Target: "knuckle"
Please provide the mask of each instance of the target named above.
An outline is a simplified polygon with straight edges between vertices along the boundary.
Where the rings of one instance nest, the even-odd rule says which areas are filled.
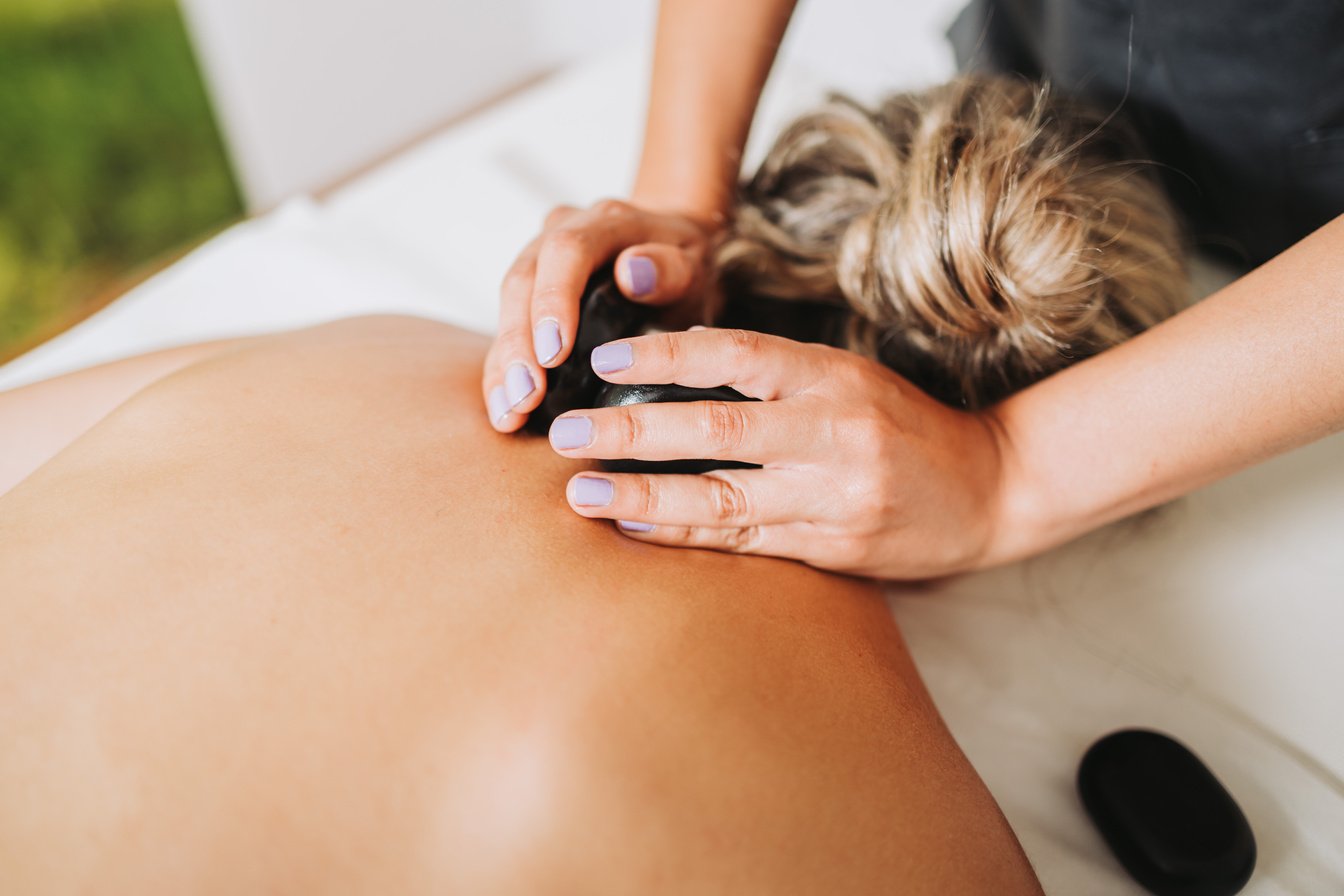
[[[699,423],[702,440],[713,450],[721,452],[735,452],[745,444],[747,424],[745,411],[739,403],[720,401],[701,401],[700,419]]]
[[[681,370],[682,354],[682,349],[680,341],[680,334],[671,332],[658,335],[654,344],[664,357],[668,371],[674,374]]]
[[[846,427],[844,437],[859,460],[869,464],[880,463],[884,458],[888,450],[888,435],[882,420],[875,414],[862,413],[851,418]]]
[[[751,516],[750,502],[746,491],[738,484],[730,480],[718,477],[710,477],[710,505],[714,520],[721,527],[742,526]]]
[[[625,408],[616,417],[616,424],[617,449],[623,452],[627,451],[636,452],[643,447],[647,436],[647,429],[639,412]]]
[[[847,358],[837,358],[833,356],[828,358],[828,374],[837,389],[848,391],[870,391],[872,387],[863,370],[860,366],[849,363]]]
[[[734,552],[748,553],[756,551],[760,544],[760,528],[756,526],[741,526],[727,529],[723,531],[724,545]]]
[[[592,211],[597,215],[603,217],[618,217],[624,215],[630,210],[630,206],[626,203],[620,200],[611,198],[606,198],[595,203],[592,207]]]
[[[513,358],[524,343],[523,333],[517,327],[505,327],[500,330],[487,358],[488,363],[502,364]]]
[[[877,490],[881,486],[870,486],[862,489],[860,494],[856,495],[850,503],[851,520],[872,527],[885,517],[888,507],[888,497]]]
[[[563,205],[555,207],[548,212],[544,219],[543,226],[544,230],[552,229],[558,226],[565,220],[572,216],[576,210],[573,206]]]
[[[876,531],[882,529],[894,515],[898,505],[896,478],[889,470],[878,468],[859,475],[845,491],[847,495],[847,516],[851,524],[866,531]]]
[[[747,362],[759,355],[763,346],[763,339],[761,334],[754,331],[738,329],[731,329],[726,331],[731,344],[733,353],[738,363]]]
[[[547,233],[543,240],[544,247],[548,254],[567,256],[580,256],[586,253],[591,243],[589,236],[584,230],[574,227],[561,227]]]
[[[643,519],[655,519],[661,510],[663,499],[661,488],[656,479],[647,476],[636,479],[636,505]]]
[[[828,456],[839,456],[842,449],[845,445],[842,431],[843,427],[829,414],[823,413],[812,414],[814,437],[819,448]]]
[[[829,544],[826,554],[828,561],[834,565],[847,568],[865,567],[871,559],[871,549],[868,541],[855,537],[842,537]]]
[[[900,483],[895,464],[885,464],[874,470],[871,479],[870,491],[874,496],[877,509],[884,516],[890,514],[896,507]]]
[[[530,260],[525,262],[517,262],[506,271],[501,283],[501,293],[505,295],[518,294],[525,294],[529,291],[535,276],[535,265]]]
[[[661,540],[672,545],[694,547],[703,545],[697,529],[690,527],[659,527],[658,532]]]

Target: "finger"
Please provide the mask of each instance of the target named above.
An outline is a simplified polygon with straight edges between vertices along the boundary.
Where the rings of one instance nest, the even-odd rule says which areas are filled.
[[[526,422],[526,413],[514,412],[511,407],[505,382],[509,368],[501,363],[499,359],[503,352],[516,353],[516,347],[508,343],[497,342],[490,348],[485,366],[487,370],[482,382],[483,394],[488,418],[492,426],[498,431],[507,433],[516,431]]]
[[[559,205],[550,210],[544,219],[543,224],[543,231],[551,229],[562,225],[575,215],[580,213],[580,209],[576,207],[568,205]]]
[[[536,355],[545,359],[545,366],[553,367],[563,362],[569,355],[577,328],[579,304],[582,291],[593,272],[625,247],[652,239],[650,216],[637,212],[626,204],[613,200],[606,200],[585,211],[567,217],[562,225],[548,230],[541,236],[530,300],[530,322],[535,331]]]
[[[729,386],[748,396],[768,401],[794,395],[813,387],[846,363],[846,354],[826,346],[802,343],[753,331],[711,328],[649,335],[607,343],[593,350],[591,360],[594,371],[607,381],[618,383],[678,384],[699,388]]]
[[[698,475],[676,474],[625,474],[581,473],[570,479],[566,493],[571,507],[582,516],[636,521],[657,526],[704,526],[716,528],[758,527],[801,520],[816,501],[809,500],[808,475],[793,470],[717,470]]]
[[[634,520],[616,520],[616,529],[625,535],[650,544],[661,544],[676,548],[701,548],[707,551],[725,551],[729,553],[752,553],[763,556],[782,557],[812,563],[808,546],[809,537],[804,537],[804,524],[787,523],[779,525],[742,525],[738,527],[705,527],[701,525],[655,525]]]
[[[535,408],[544,394],[545,378],[533,351],[530,329],[529,303],[540,245],[539,237],[526,247],[507,272],[501,287],[500,322],[499,332],[487,355],[482,386],[491,423],[500,431],[511,432],[522,426],[528,413]]]
[[[535,264],[533,274],[528,284],[527,297],[528,314],[532,327],[533,355],[542,368],[556,367],[567,358],[569,353],[567,345],[572,344],[572,336],[565,335],[572,332],[567,325],[571,317],[575,331],[577,327],[578,298],[569,307],[547,308],[537,315],[532,314],[531,304],[535,273]],[[543,226],[543,234],[559,229],[583,214],[582,210],[572,206],[562,205],[554,208],[547,214]],[[541,245],[541,239],[536,240],[538,255]]]
[[[667,304],[681,299],[690,293],[696,282],[700,269],[698,258],[689,251],[667,243],[646,243],[627,248],[616,258],[615,271],[617,283],[623,293],[632,300],[644,304]]]
[[[785,523],[777,525],[732,527],[698,527],[655,525],[629,520],[616,520],[617,531],[639,541],[673,547],[693,548],[794,559],[824,569],[840,569],[824,551],[819,551],[817,546],[826,542],[818,537],[815,527],[808,523]]]
[[[654,461],[690,459],[734,460],[759,464],[810,460],[824,440],[810,435],[814,425],[810,413],[781,401],[773,403],[711,400],[705,401],[636,404],[571,412],[556,418],[550,427],[550,442],[557,453],[576,458],[626,458]]]

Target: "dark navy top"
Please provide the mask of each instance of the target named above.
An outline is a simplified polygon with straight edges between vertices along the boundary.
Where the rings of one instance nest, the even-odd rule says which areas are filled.
[[[1166,166],[1165,180],[1176,203],[1186,212],[1195,240],[1203,246],[1228,249],[1251,263],[1266,260],[1344,211],[1344,0],[973,0],[948,31],[962,69],[1019,73],[1119,110],[1137,129],[1155,160]]]

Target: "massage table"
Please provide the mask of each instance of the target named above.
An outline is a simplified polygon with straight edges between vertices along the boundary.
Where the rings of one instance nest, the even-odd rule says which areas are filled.
[[[1260,860],[1246,894],[1344,894],[1344,649],[1344,435],[1337,435],[1239,474],[1133,521],[1122,522],[1027,562],[930,584],[889,586],[888,600],[949,727],[1002,806],[1049,893],[1141,895],[1091,826],[1074,792],[1076,765],[1091,741],[1120,727],[1151,727],[1171,734],[1202,758],[1245,810],[1257,837]],[[439,133],[320,198],[300,198],[227,230],[92,317],[0,369],[0,390],[137,352],[194,341],[293,327],[360,313],[414,313],[488,333],[495,328],[499,280],[517,250],[534,235],[550,206],[622,194],[631,182],[643,112],[646,53],[635,47],[605,51]],[[771,80],[747,156],[756,159],[781,123],[835,85],[786,57]],[[950,57],[901,82],[842,84],[861,98],[950,76]],[[1199,262],[1196,287],[1206,292],[1228,275]],[[917,33],[906,39],[925,47],[940,36]]]

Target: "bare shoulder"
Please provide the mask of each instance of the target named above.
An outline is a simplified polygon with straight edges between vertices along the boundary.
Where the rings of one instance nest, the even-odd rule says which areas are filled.
[[[0,502],[0,616],[21,623],[0,627],[0,720],[25,736],[0,742],[0,859],[22,892],[196,892],[204,889],[372,892],[635,892],[885,892],[896,879],[910,892],[977,892],[961,883],[1029,873],[1007,826],[936,716],[885,606],[872,587],[783,561],[662,548],[622,538],[608,523],[576,517],[562,499],[565,482],[581,463],[557,456],[542,438],[495,433],[479,405],[484,337],[412,318],[362,318],[254,340],[174,373],[139,393]],[[915,866],[941,849],[927,873]]]

